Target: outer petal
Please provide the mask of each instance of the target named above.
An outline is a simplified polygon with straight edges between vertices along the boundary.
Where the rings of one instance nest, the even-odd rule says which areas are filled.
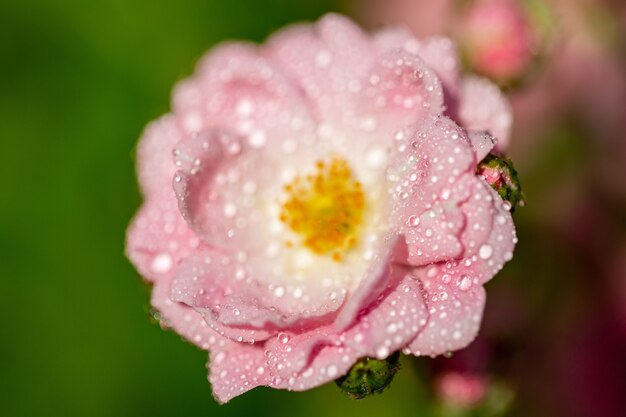
[[[480,180],[485,192],[479,190],[475,191],[481,198],[468,201],[466,209],[473,212],[486,212],[490,221],[487,227],[488,232],[483,241],[468,248],[463,260],[445,262],[420,268],[416,271],[428,293],[427,301],[430,315],[428,327],[407,347],[407,352],[419,355],[435,355],[465,347],[474,339],[478,331],[484,305],[485,295],[482,285],[496,274],[511,257],[516,240],[512,219],[505,205],[496,193]],[[483,208],[486,202],[488,208]],[[467,228],[471,228],[471,221]]]
[[[465,221],[465,215],[459,207],[470,195],[469,181],[475,177],[474,173],[468,174],[474,167],[474,155],[465,132],[448,118],[440,117],[423,123],[417,131],[404,130],[398,137],[396,151],[392,157],[388,177],[393,207],[392,216],[395,220],[399,233],[405,238],[408,249],[406,259],[399,260],[415,266],[457,257],[464,253],[460,237]]]
[[[444,96],[440,80],[421,58],[416,55],[402,51],[391,51],[380,56],[376,64],[369,73],[364,89],[359,95],[359,101],[358,114],[369,116],[374,115],[373,119],[381,126],[377,130],[389,136],[401,129],[427,117],[442,113]]]
[[[245,174],[246,158],[250,158],[239,136],[213,127],[196,134],[179,143],[174,150],[175,164],[179,169],[173,179],[173,187],[181,214],[194,232],[207,243],[221,248],[232,248],[246,244],[246,239],[238,233],[236,211],[245,209],[245,205],[239,201],[246,195],[242,190],[243,182],[238,179]]]
[[[354,113],[351,97],[374,62],[375,57],[368,37],[358,26],[342,16],[330,14],[320,19],[316,25],[298,25],[279,32],[268,40],[264,55],[269,57],[281,67],[294,83],[298,85],[315,106],[315,112],[319,120],[329,122]]]
[[[497,142],[497,141],[489,132],[485,131],[470,131],[468,135],[475,153],[475,158],[477,162],[482,161],[489,153],[493,148]]]
[[[414,339],[427,320],[428,313],[421,295],[421,283],[402,267],[395,267],[393,274],[398,277],[394,280],[399,283],[361,311],[357,322],[344,332],[337,332],[333,326],[325,326],[300,333],[281,333],[275,338],[267,341],[266,346],[268,361],[272,373],[286,379],[295,376],[296,381],[306,381],[306,386],[311,387],[314,380],[319,385],[340,376],[338,367],[336,372],[331,371],[314,379],[307,379],[312,368],[319,367],[318,356],[325,356],[323,363],[333,363],[329,357],[331,351],[336,353],[334,364],[338,366],[347,360],[344,354],[348,353],[352,364],[357,358],[367,356],[385,358]]]
[[[480,285],[472,288],[458,287],[453,283],[447,283],[437,279],[436,273],[429,273],[426,267],[425,271],[420,272],[426,293],[426,297],[430,316],[424,330],[420,332],[416,339],[403,351],[408,354],[433,356],[465,347],[474,339],[479,330],[485,301],[485,291]],[[428,275],[435,275],[431,279]]]
[[[260,385],[272,385],[272,377],[266,367],[266,359],[263,353],[263,347],[256,344],[252,345],[230,341],[224,338],[219,338],[217,343],[213,344],[210,349],[209,374],[209,380],[212,386],[213,394],[218,402],[224,403],[241,394]]]
[[[166,280],[170,278],[174,267],[200,244],[200,240],[194,235],[180,215],[173,192],[168,188],[153,196],[146,201],[135,216],[127,232],[126,253],[129,258],[143,277],[149,281]]]
[[[172,298],[193,307],[218,323],[225,335],[238,339],[237,335],[246,340],[263,340],[283,329],[295,328],[299,331],[324,325],[332,321],[335,312],[341,305],[346,294],[345,290],[341,292],[318,285],[311,289],[313,293],[294,298],[284,291],[278,292],[268,286],[259,277],[263,270],[253,268],[249,261],[242,262],[229,256],[210,251],[202,251],[191,256],[177,269],[172,286]]]
[[[168,114],[154,121],[147,126],[137,147],[137,167],[138,179],[142,190],[145,196],[149,197],[155,194],[160,194],[167,189],[171,189],[171,180],[176,169],[171,158],[171,153],[176,143],[182,139],[182,135],[177,126],[176,120],[172,115]]]
[[[171,299],[193,308],[205,317],[208,323],[214,325],[216,330],[226,336],[236,340],[249,342],[267,339],[271,335],[275,333],[273,323],[278,323],[283,319],[279,314],[263,306],[253,288],[245,281],[247,273],[245,268],[237,262],[224,255],[208,249],[204,249],[195,253],[184,261],[176,271],[171,288]]]
[[[374,41],[377,47],[382,53],[401,50],[417,55],[425,61],[428,67],[434,70],[436,74],[440,77],[448,93],[452,95],[456,95],[459,84],[460,64],[458,51],[453,41],[448,38],[440,37],[431,37],[417,40],[408,29],[402,28],[388,28],[380,31],[374,35]]]
[[[426,322],[428,314],[422,295],[421,283],[403,268],[396,266],[394,273],[402,276],[398,285],[384,297],[361,312],[360,320],[351,328],[342,335],[342,339],[345,345],[358,352],[360,356],[368,356],[383,359],[412,341]]]
[[[201,315],[186,305],[170,300],[170,292],[169,283],[165,281],[160,281],[153,286],[151,301],[152,306],[158,310],[160,314],[160,322],[163,327],[172,328],[179,334],[189,341],[205,350],[215,343],[219,337],[207,324]]]
[[[496,149],[499,151],[505,151],[508,145],[512,123],[512,112],[508,102],[498,87],[486,79],[475,77],[468,77],[463,80],[459,100],[459,117],[462,125],[471,131],[487,131],[493,135],[497,140]]]
[[[312,122],[307,104],[297,86],[292,84],[274,65],[259,54],[255,46],[240,43],[223,45],[216,48],[199,63],[195,76],[178,84],[174,92],[173,103],[174,112],[182,124],[183,130],[188,133],[198,132],[208,127],[219,127],[229,129],[241,135],[250,147],[274,153],[284,146],[293,147],[292,143],[313,130]]]

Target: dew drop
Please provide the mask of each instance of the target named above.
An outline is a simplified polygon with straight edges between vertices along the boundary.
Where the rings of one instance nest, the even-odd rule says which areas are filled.
[[[277,286],[274,291],[274,295],[277,297],[281,297],[285,294],[285,290],[284,287],[280,286]]]
[[[173,261],[171,256],[167,253],[160,253],[154,257],[150,265],[151,270],[155,273],[161,274],[166,273],[170,271],[173,265]]]
[[[231,202],[225,204],[223,209],[223,213],[226,218],[232,218],[236,215],[237,211],[237,209],[236,205]]]
[[[263,147],[266,143],[267,139],[266,133],[262,130],[259,129],[252,132],[248,138],[248,142],[252,148],[259,148]]]
[[[470,277],[467,275],[463,275],[460,280],[458,284],[459,289],[463,291],[466,291],[470,289],[472,285],[472,281]]]
[[[413,227],[417,227],[420,223],[420,217],[416,215],[410,215],[407,221],[408,226]]]
[[[389,354],[389,349],[388,347],[383,345],[383,346],[378,347],[376,350],[376,354],[377,358],[382,359],[386,358]]]
[[[489,245],[488,244],[484,244],[480,247],[479,251],[479,255],[481,259],[488,259],[492,256],[493,252],[493,248]]]

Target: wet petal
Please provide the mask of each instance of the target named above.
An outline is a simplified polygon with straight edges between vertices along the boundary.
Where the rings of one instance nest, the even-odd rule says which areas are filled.
[[[485,300],[485,292],[481,285],[472,285],[467,288],[463,277],[455,277],[453,281],[446,283],[447,278],[443,279],[437,272],[431,272],[433,267],[423,267],[419,274],[425,290],[425,298],[428,308],[429,318],[425,327],[403,352],[408,354],[433,356],[463,348],[473,341],[480,327]]]
[[[486,79],[472,76],[468,77],[463,80],[459,99],[459,117],[462,125],[470,131],[487,131],[493,135],[497,140],[496,149],[501,152],[505,150],[508,146],[512,122],[512,112],[509,104],[505,97],[498,87]]]
[[[171,153],[176,143],[182,139],[182,135],[177,125],[176,120],[172,115],[166,115],[149,124],[144,131],[137,147],[137,173],[142,192],[149,197],[152,193],[161,194],[166,190],[170,189],[172,178],[176,169],[171,158]]]
[[[240,135],[251,148],[272,153],[280,149],[286,140],[295,141],[313,130],[312,120],[304,97],[271,62],[263,58],[255,46],[242,43],[221,45],[199,63],[195,77],[179,83],[174,91],[173,106],[177,119],[181,121],[181,128],[188,134],[201,131],[206,128],[218,126],[232,131]]]
[[[272,385],[272,377],[267,369],[262,346],[245,344],[231,341],[222,337],[210,347],[210,359],[208,364],[209,374],[209,380],[211,384],[214,396],[218,402],[225,403],[237,396],[260,385]]]
[[[135,216],[127,232],[126,253],[143,277],[150,281],[165,280],[170,278],[175,266],[189,255],[200,244],[200,240],[196,237],[180,215],[174,194],[171,189],[165,189],[159,194],[153,195],[141,208]]]

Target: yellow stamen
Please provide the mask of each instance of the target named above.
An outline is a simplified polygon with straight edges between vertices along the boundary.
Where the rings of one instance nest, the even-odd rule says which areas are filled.
[[[342,258],[342,253],[355,246],[357,242],[357,230],[362,220],[365,207],[365,199],[361,184],[353,178],[350,168],[344,159],[337,157],[332,157],[328,162],[317,161],[315,173],[304,177],[297,177],[290,183],[283,187],[288,196],[286,202],[282,205],[279,218],[303,238],[302,244],[316,254],[329,254],[333,260],[339,262]]]

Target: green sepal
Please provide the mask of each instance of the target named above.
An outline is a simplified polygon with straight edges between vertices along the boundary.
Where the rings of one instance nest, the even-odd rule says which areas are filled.
[[[353,399],[361,399],[371,395],[381,393],[385,388],[389,386],[400,366],[399,360],[400,352],[396,352],[387,358],[382,360],[368,357],[359,359],[346,374],[335,381],[338,387],[349,397]]]

